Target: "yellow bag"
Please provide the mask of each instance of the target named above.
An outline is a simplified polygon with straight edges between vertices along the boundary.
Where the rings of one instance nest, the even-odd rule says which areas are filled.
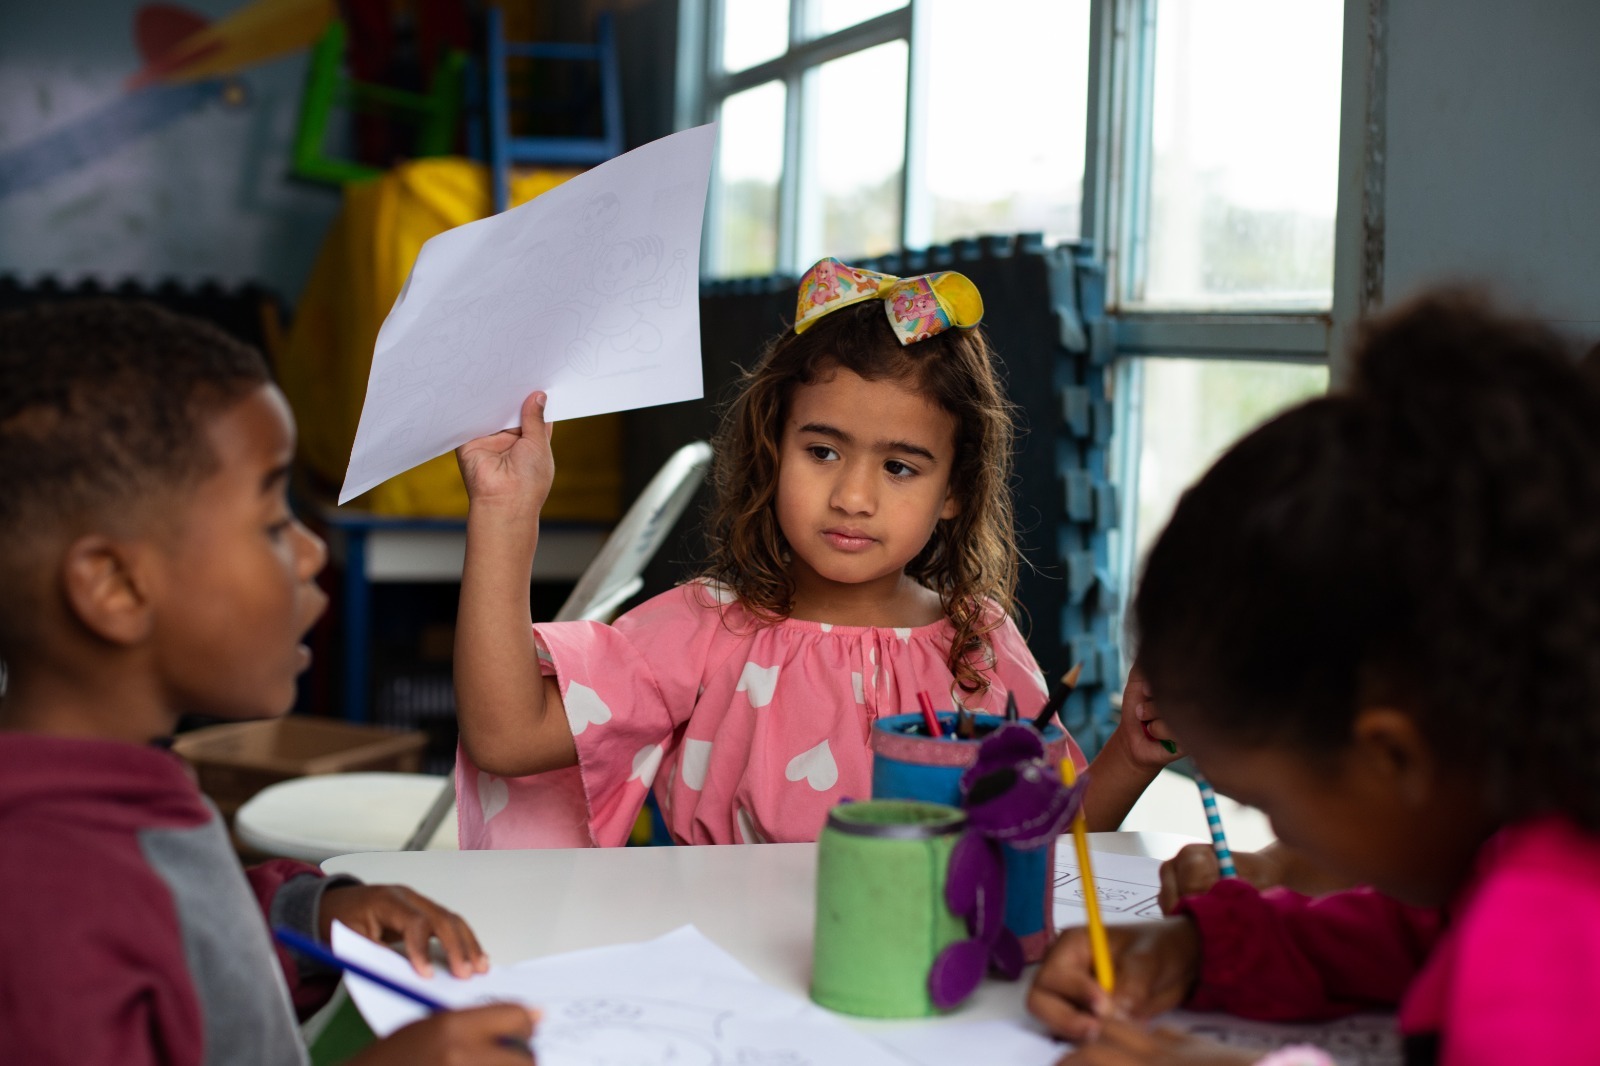
[[[320,487],[336,491],[343,480],[363,404],[376,337],[424,242],[436,234],[490,214],[489,175],[484,165],[454,156],[406,162],[373,181],[345,185],[344,205],[320,249],[277,364],[278,378],[299,422],[300,459]],[[621,511],[621,419],[618,413],[556,423],[553,438],[558,470],[542,515],[554,520],[612,522]],[[350,506],[385,515],[455,517],[467,514],[467,496],[453,455],[447,453],[391,479],[353,500]],[[516,205],[555,187],[578,171],[537,170],[511,180],[511,201]]]

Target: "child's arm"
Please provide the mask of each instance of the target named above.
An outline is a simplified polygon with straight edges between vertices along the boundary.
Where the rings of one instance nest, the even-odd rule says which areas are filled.
[[[1355,886],[1348,881],[1321,868],[1300,853],[1279,842],[1275,842],[1257,852],[1233,852],[1238,877],[1259,889],[1282,886],[1308,896],[1323,895]],[[1206,893],[1221,877],[1218,859],[1212,843],[1186,845],[1161,866],[1159,904],[1163,913],[1171,913],[1183,897]]]
[[[1130,671],[1123,696],[1119,723],[1090,767],[1084,808],[1088,829],[1095,832],[1117,830],[1140,796],[1163,767],[1182,757],[1180,752],[1167,750],[1162,743],[1168,736],[1157,714],[1148,688],[1136,662]]]
[[[574,765],[578,757],[557,684],[541,675],[532,627],[529,591],[538,536],[538,519],[555,471],[549,442],[550,426],[543,421],[545,394],[535,392],[523,402],[520,427],[471,441],[457,449],[457,456],[469,498],[466,550],[454,651],[454,677],[462,744],[470,760],[482,770],[503,776],[521,776]]]

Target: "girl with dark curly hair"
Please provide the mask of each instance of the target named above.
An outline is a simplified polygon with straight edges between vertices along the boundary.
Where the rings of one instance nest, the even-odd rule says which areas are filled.
[[[1148,558],[1134,605],[1142,666],[1169,728],[1218,789],[1267,812],[1279,837],[1328,873],[1364,887],[1313,898],[1224,879],[1158,924],[1112,929],[1116,1001],[1095,985],[1082,930],[1064,933],[1037,977],[1029,1006],[1057,1032],[1085,1043],[1066,1063],[1250,1063],[1259,1058],[1125,1021],[1180,1004],[1271,1019],[1314,1018],[1398,1004],[1407,1062],[1576,1064],[1596,1061],[1586,1018],[1600,1002],[1600,392],[1554,333],[1491,313],[1473,295],[1440,294],[1391,313],[1366,329],[1350,387],[1286,413],[1240,441],[1186,494]],[[1277,1051],[1261,1064],[1332,1062],[1304,1047]]]
[[[529,397],[521,428],[471,442],[458,453],[471,500],[455,669],[463,749],[458,764],[460,838],[466,848],[622,844],[652,784],[673,838],[691,843],[815,840],[833,804],[871,793],[870,728],[878,717],[917,710],[917,693],[928,692],[939,705],[1000,714],[1012,694],[1023,713],[1036,713],[1048,689],[1011,616],[1018,558],[1010,500],[1012,414],[978,323],[982,302],[972,282],[951,271],[902,280],[823,259],[802,281],[797,319],[745,376],[717,439],[709,559],[701,578],[648,601],[608,626],[592,623],[528,624],[528,582],[541,504],[552,470],[540,396]],[[1097,828],[1114,828],[1169,755],[1135,728],[1117,731],[1091,778],[1090,818]]]

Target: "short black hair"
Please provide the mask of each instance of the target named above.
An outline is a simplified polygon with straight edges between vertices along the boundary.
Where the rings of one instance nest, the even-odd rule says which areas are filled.
[[[82,526],[153,493],[191,483],[213,471],[217,462],[205,438],[207,420],[271,378],[262,354],[208,324],[137,301],[107,299],[65,302],[0,313],[0,586],[11,590],[0,604],[0,649],[13,643],[17,618],[28,613],[16,599],[29,583],[17,569],[35,538],[77,536]]]
[[[1358,345],[1350,387],[1296,407],[1243,438],[1185,495],[1148,557],[1133,608],[1140,661],[1157,700],[1194,708],[1210,728],[1240,744],[1288,744],[1310,754],[1343,749],[1358,708],[1383,701],[1411,712],[1437,751],[1482,775],[1489,801],[1505,820],[1556,810],[1600,830],[1600,539],[1600,388],[1578,368],[1570,344],[1543,326],[1496,313],[1478,293],[1434,293],[1371,322]]]

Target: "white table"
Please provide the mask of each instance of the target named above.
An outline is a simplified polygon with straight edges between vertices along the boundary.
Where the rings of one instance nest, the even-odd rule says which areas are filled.
[[[496,964],[507,964],[577,949],[652,939],[689,922],[772,985],[805,997],[810,978],[816,844],[752,845],[556,850],[368,853],[335,857],[321,864],[327,872],[350,873],[370,883],[404,883],[462,915],[471,925]],[[968,1003],[949,1017],[961,1020],[1024,1017],[1023,998],[1031,975],[1015,983],[987,979]],[[1166,858],[1197,838],[1171,833],[1091,833],[1091,849]],[[1068,837],[1058,846],[1071,848]]]

